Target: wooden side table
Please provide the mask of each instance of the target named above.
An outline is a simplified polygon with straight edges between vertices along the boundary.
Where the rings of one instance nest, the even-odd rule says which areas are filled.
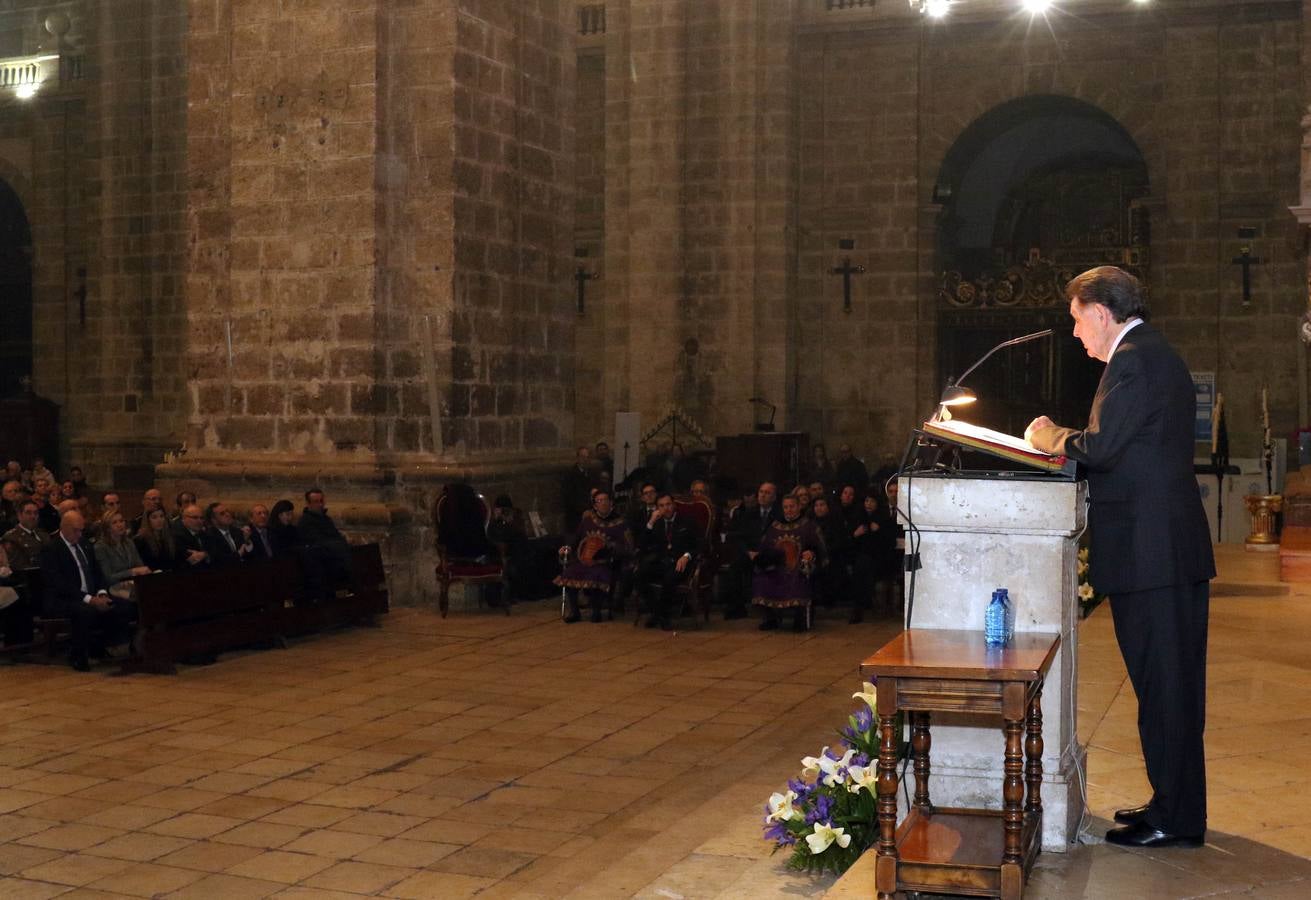
[[[1041,846],[1042,820],[1041,790],[1043,741],[1040,699],[1043,682],[1060,644],[1059,634],[1021,633],[1005,648],[986,648],[982,632],[909,628],[862,663],[862,673],[877,683],[877,712],[880,735],[877,786],[879,832],[875,877],[879,900],[891,900],[896,891],[963,894],[1020,900],[1027,874]],[[1005,738],[1002,810],[935,808],[929,798],[931,712],[997,714],[1002,718]],[[915,788],[911,809],[905,820],[897,827],[897,739],[893,722],[899,711],[906,711],[910,725]]]

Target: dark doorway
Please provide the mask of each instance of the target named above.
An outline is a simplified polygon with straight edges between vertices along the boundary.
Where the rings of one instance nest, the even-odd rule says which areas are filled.
[[[9,184],[0,179],[0,399],[17,393],[22,379],[33,375],[33,307],[30,227],[20,199]]]
[[[1063,286],[1073,275],[1099,264],[1127,267],[1144,279],[1148,262],[1147,167],[1130,135],[1111,117],[1095,107],[1068,97],[1038,96],[1012,101],[992,110],[966,129],[946,156],[935,191],[943,207],[938,229],[939,291],[938,316],[939,383],[961,372],[1001,340],[1051,327],[1057,331],[1052,337],[1003,351],[970,376],[969,384],[981,399],[960,417],[1011,434],[1021,434],[1031,418],[1043,413],[1071,427],[1084,424],[1102,369],[1073,337]]]

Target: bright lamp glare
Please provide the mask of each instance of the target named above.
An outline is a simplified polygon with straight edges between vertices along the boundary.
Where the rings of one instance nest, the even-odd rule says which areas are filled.
[[[16,97],[24,100],[32,98],[37,93],[38,87],[38,83],[25,83],[16,87],[14,91]]]
[[[950,6],[950,0],[926,0],[924,8],[926,15],[936,19],[944,17],[948,13]]]
[[[1022,0],[1022,5],[1023,9],[1033,15],[1040,15],[1046,13],[1051,6],[1051,0]]]

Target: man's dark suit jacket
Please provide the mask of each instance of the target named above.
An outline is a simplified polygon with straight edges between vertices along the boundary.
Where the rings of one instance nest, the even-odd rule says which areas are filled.
[[[1213,579],[1215,568],[1208,525],[1193,470],[1195,389],[1187,366],[1156,329],[1144,322],[1127,332],[1106,367],[1094,399],[1087,428],[1081,431],[1052,425],[1031,434],[1032,445],[1047,452],[1066,455],[1086,466],[1090,495],[1090,580],[1099,591],[1112,595]]]
[[[191,571],[201,568],[207,568],[211,566],[212,558],[195,565],[189,563],[187,557],[188,551],[208,552],[210,548],[206,544],[203,531],[199,534],[194,534],[178,522],[173,528],[176,551],[176,570],[182,572]]]
[[[732,512],[728,530],[731,540],[744,550],[751,551],[758,549],[762,539],[770,524],[782,520],[781,504],[776,501],[770,508],[767,514],[762,515],[759,506],[739,506]]]
[[[203,549],[208,553],[210,564],[217,569],[241,564],[244,560],[238,552],[245,540],[238,529],[233,528],[229,530],[236,548],[232,548],[224,538],[221,529],[217,526],[213,526],[202,532],[202,539]]]
[[[251,541],[252,549],[246,559],[253,561],[266,561],[273,558],[273,538],[271,529],[265,528],[262,538],[258,528],[251,525]]]
[[[576,530],[584,512],[592,507],[591,490],[598,486],[598,480],[593,472],[574,465],[564,475],[561,480],[562,505],[564,512],[566,529],[570,532]]]
[[[643,525],[638,536],[639,554],[648,559],[656,558],[669,562],[674,562],[685,553],[691,555],[688,571],[695,562],[698,551],[698,539],[694,526],[687,520],[676,515],[672,521],[661,519],[651,529]]]
[[[87,591],[82,590],[77,563],[72,553],[60,535],[56,534],[42,549],[40,558],[45,594],[43,599],[45,611],[52,615],[66,616],[68,608],[82,605],[85,594],[93,595],[108,588],[101,576],[92,544],[84,540],[78,543],[86,560],[85,575]]]

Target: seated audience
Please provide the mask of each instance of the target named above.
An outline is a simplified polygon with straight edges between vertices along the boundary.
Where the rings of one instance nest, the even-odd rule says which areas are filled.
[[[586,446],[578,446],[576,450],[576,462],[563,476],[560,483],[562,507],[564,515],[564,524],[567,531],[575,531],[583,515],[591,507],[591,493],[598,485],[598,473],[592,462],[590,449]]]
[[[193,492],[187,491],[182,491],[175,497],[176,510],[174,514],[170,517],[170,521],[176,523],[180,521],[183,511],[186,507],[197,503],[197,497]]]
[[[312,597],[321,595],[330,598],[338,586],[345,584],[349,577],[349,544],[329,515],[324,492],[318,488],[312,488],[305,493],[306,505],[297,524],[298,534],[304,548],[305,587]]]
[[[83,471],[80,466],[72,466],[69,471],[69,480],[73,486],[73,495],[76,500],[89,495],[89,491]]]
[[[818,481],[828,485],[834,478],[834,468],[827,455],[824,443],[817,443],[812,448],[812,458],[810,464],[805,472],[805,476],[808,481]]]
[[[12,567],[5,551],[4,545],[0,543],[0,646],[16,646],[31,643],[33,635],[33,609],[24,593],[20,593],[19,589],[23,584],[23,577]]]
[[[221,502],[212,502],[206,508],[204,515],[205,528],[202,538],[205,551],[213,568],[224,568],[245,562],[246,556],[252,552],[248,528],[239,528],[234,525],[234,519],[229,509]]]
[[[152,488],[143,493],[142,504],[142,512],[130,522],[130,531],[134,535],[141,531],[142,524],[150,512],[156,509],[163,509],[163,501],[162,494],[157,488]]]
[[[135,620],[135,604],[111,597],[103,580],[93,547],[82,538],[86,520],[74,509],[62,517],[58,532],[42,550],[41,563],[45,614],[66,617],[71,623],[70,665],[78,671],[89,671],[89,656],[91,652],[126,639],[131,622]],[[92,646],[95,631],[101,632],[101,643]]]
[[[850,445],[844,443],[839,448],[839,456],[831,482],[838,487],[849,485],[856,487],[858,491],[865,490],[869,484],[869,476],[865,464],[853,455]]]
[[[63,480],[59,486],[59,496],[60,500],[74,499],[78,499],[76,489],[74,483],[70,480]]]
[[[193,503],[183,507],[179,519],[172,527],[177,555],[174,566],[178,570],[184,571],[210,567],[211,565],[204,538],[204,517],[200,507]]]
[[[283,499],[276,502],[271,511],[269,529],[273,556],[278,557],[295,552],[302,544],[294,520],[294,505],[291,501]]]
[[[696,533],[691,524],[677,516],[677,508],[673,496],[666,492],[657,497],[656,510],[643,527],[637,539],[639,554],[635,579],[649,614],[645,627],[672,630],[673,603],[677,587],[691,576],[699,547]]]
[[[723,549],[727,570],[720,575],[720,594],[725,607],[725,618],[730,620],[747,617],[747,601],[752,597],[753,560],[762,538],[771,524],[781,518],[781,512],[777,504],[777,488],[773,482],[763,482],[757,490],[754,504],[744,503],[734,508],[727,524]]]
[[[503,569],[504,599],[508,604],[520,599],[528,599],[531,592],[528,585],[531,563],[526,529],[521,513],[514,508],[511,498],[507,495],[499,495],[495,499],[486,532],[487,538],[496,548],[501,558]]]
[[[266,561],[272,559],[274,554],[269,524],[270,514],[268,507],[263,504],[256,504],[251,507],[250,516],[250,523],[248,527],[251,550],[247,556],[249,561]]]
[[[179,554],[176,542],[174,529],[168,522],[167,514],[161,506],[150,511],[145,517],[133,540],[143,563],[153,571],[172,571],[177,566]]]
[[[122,513],[115,508],[105,512],[101,520],[100,537],[95,545],[97,563],[110,596],[120,599],[135,599],[134,578],[149,574],[152,570],[143,561],[134,543],[128,535],[127,523]]]
[[[19,515],[18,524],[0,536],[0,540],[3,544],[8,556],[10,564],[15,570],[20,570],[37,567],[41,550],[50,539],[49,534],[38,526],[38,507],[34,500],[25,500],[19,506]]]
[[[46,467],[42,457],[34,457],[31,471],[34,480],[44,479],[51,485],[56,485],[57,481],[55,475]]]
[[[585,592],[591,607],[591,622],[602,622],[602,607],[607,606],[619,565],[634,552],[633,539],[626,522],[614,509],[612,496],[608,490],[601,489],[593,496],[593,508],[584,514],[570,545],[561,548],[562,554],[568,552],[569,560],[555,583],[565,588],[567,609],[565,623],[577,622],[581,618],[578,601],[579,590]]]
[[[4,482],[0,489],[0,533],[6,532],[17,524],[18,518],[18,508],[23,499],[22,482],[13,478]]]
[[[50,480],[46,478],[37,478],[34,498],[38,499],[38,521],[41,528],[52,534],[60,528],[60,516],[58,505],[57,491]]]
[[[99,518],[94,521],[87,519],[90,523],[88,527],[86,537],[93,542],[98,541],[102,535],[102,530],[107,514],[120,511],[120,494],[111,491],[104,494],[102,499]],[[83,495],[82,497],[64,498],[76,500],[77,508],[86,517],[89,506],[89,499]],[[71,481],[64,484],[71,484]]]
[[[815,524],[802,516],[798,498],[793,494],[782,499],[783,519],[770,524],[753,556],[756,570],[753,579],[753,603],[764,608],[765,617],[760,626],[761,631],[778,628],[778,611],[788,609],[795,609],[793,631],[806,630],[806,611],[811,599],[810,569],[820,567],[827,561],[822,535]]]

